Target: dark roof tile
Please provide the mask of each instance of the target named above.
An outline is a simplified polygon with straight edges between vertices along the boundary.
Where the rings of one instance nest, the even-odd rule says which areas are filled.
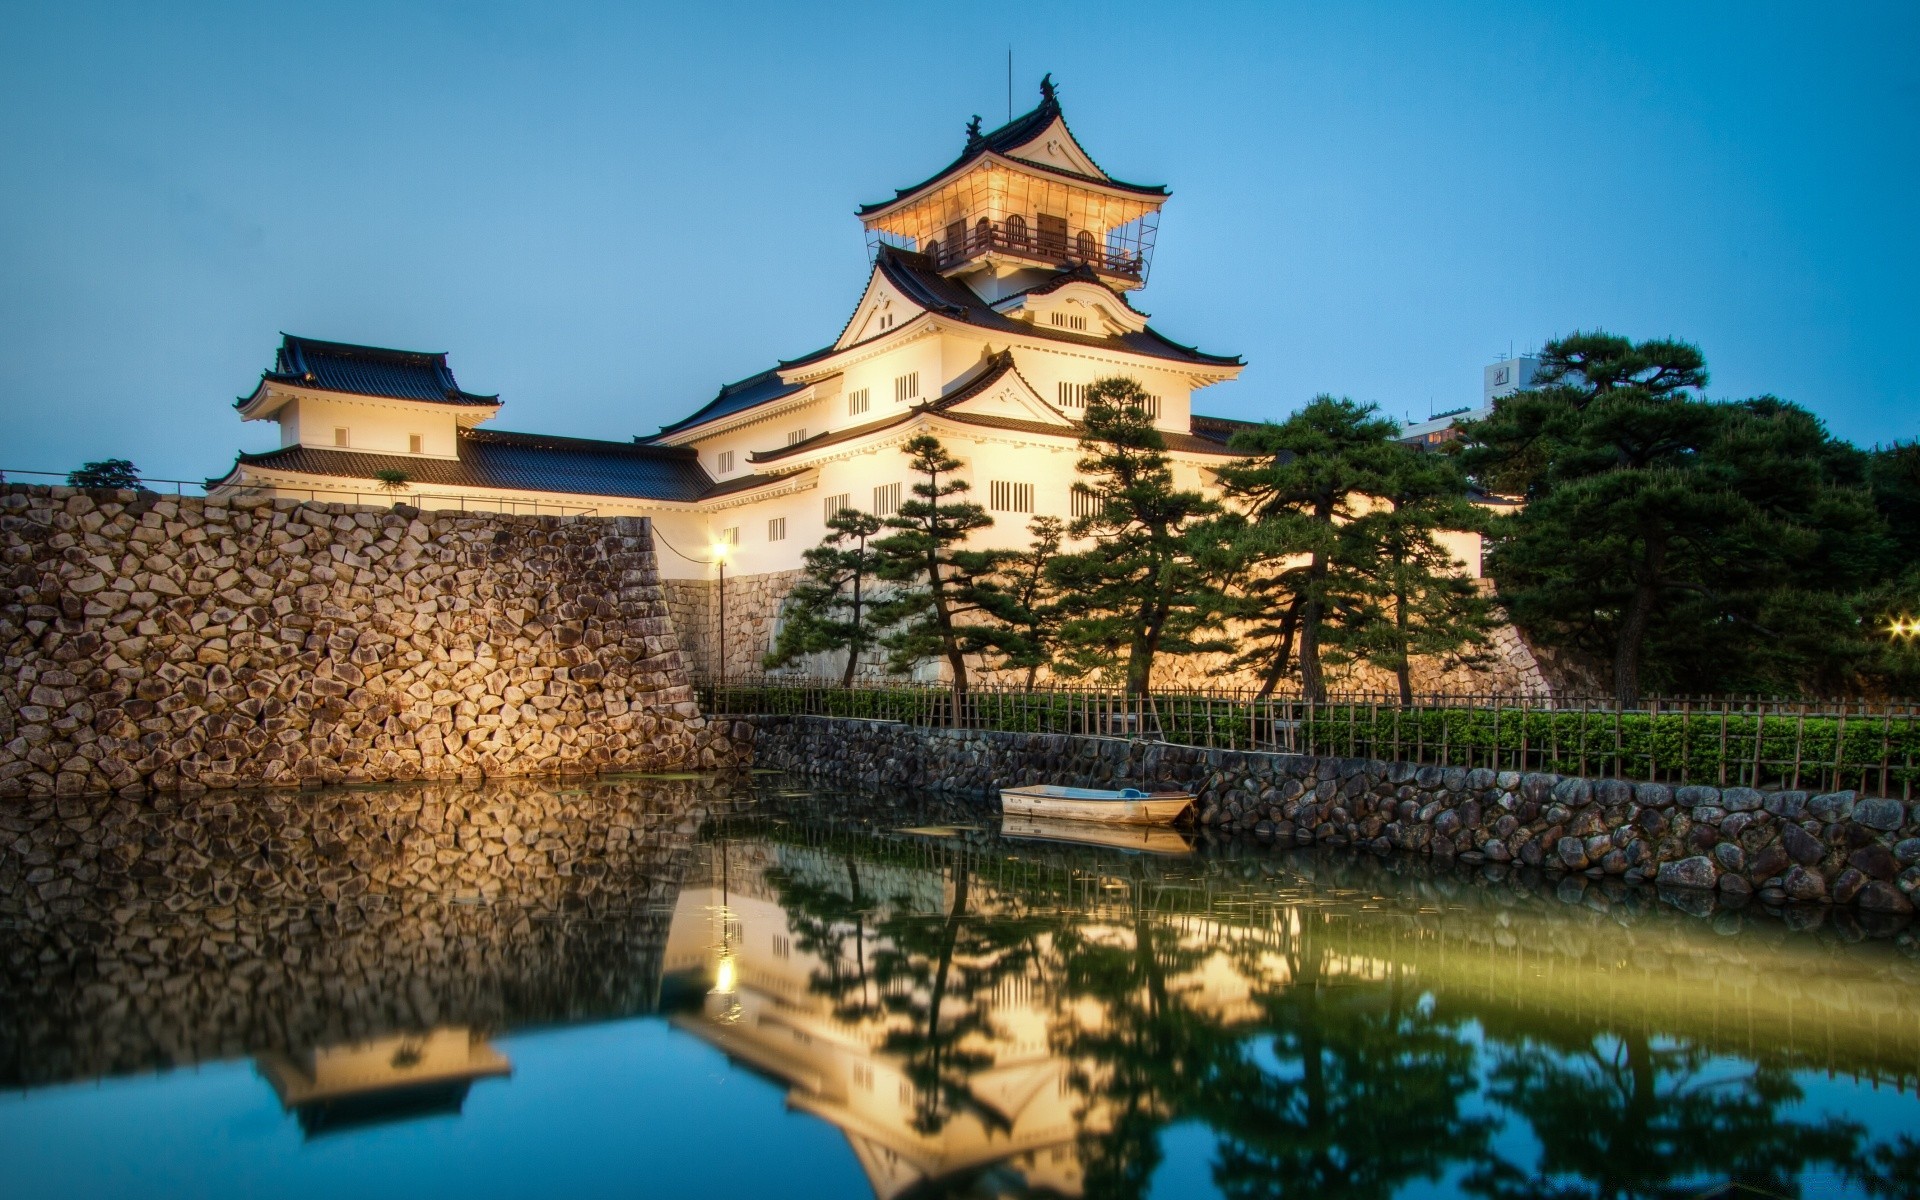
[[[262,373],[264,380],[341,393],[466,406],[498,406],[498,395],[479,395],[460,390],[447,363],[445,353],[408,351],[316,340],[284,334],[273,368]],[[245,404],[251,397],[242,397],[236,406]]]
[[[683,430],[736,414],[764,403],[797,393],[808,385],[787,383],[779,376],[780,367],[775,367],[734,383],[723,385],[716,397],[690,416],[661,428],[655,435],[637,441],[649,443]],[[818,356],[822,352],[817,351],[797,361]]]
[[[1208,365],[1239,366],[1244,364],[1238,356],[1213,355],[1173,341],[1149,327],[1139,332],[1106,337],[1077,334],[1049,326],[1017,320],[999,312],[962,283],[941,275],[927,256],[883,245],[876,260],[886,277],[910,299],[923,308],[980,327],[1011,334],[1019,334],[1092,347],[1120,350],[1162,359]],[[1056,283],[1051,279],[1031,291],[1043,290]]]
[[[459,432],[457,461],[300,446],[239,456],[237,465],[365,480],[371,489],[377,471],[402,471],[411,483],[427,487],[476,487],[650,500],[688,502],[754,485],[736,479],[716,488],[692,449],[465,428]]]
[[[860,206],[856,211],[861,217],[886,208],[955,174],[988,153],[1012,157],[1012,152],[1033,142],[1062,114],[1057,97],[1049,87],[1043,85],[1043,99],[1038,107],[989,132],[971,136],[958,158],[928,178],[910,187],[897,189],[893,198]],[[1105,175],[1091,176],[1020,158],[1021,165],[1069,178],[1144,195],[1165,197],[1168,193],[1164,185],[1145,185],[1123,182]]]

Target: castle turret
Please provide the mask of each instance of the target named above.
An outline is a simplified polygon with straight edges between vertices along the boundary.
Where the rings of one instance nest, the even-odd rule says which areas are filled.
[[[875,247],[882,242],[922,252],[948,277],[958,277],[989,302],[1020,291],[1060,269],[1085,268],[1117,290],[1143,287],[1148,276],[1159,210],[1169,194],[1164,186],[1127,183],[1110,177],[1076,141],[1062,113],[1050,75],[1041,81],[1041,105],[991,132],[982,132],[977,115],[968,127],[965,148],[956,160],[927,180],[896,192],[894,199],[864,206],[858,212]]]

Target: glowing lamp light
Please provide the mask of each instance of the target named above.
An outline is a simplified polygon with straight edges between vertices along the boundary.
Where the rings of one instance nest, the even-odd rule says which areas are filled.
[[[721,955],[717,964],[714,986],[711,990],[711,994],[722,995],[732,995],[737,989],[737,964],[734,956],[730,953]]]
[[[723,541],[716,541],[711,545],[710,550],[713,556],[717,561],[724,562],[732,550],[731,544]]]
[[[1895,638],[1912,638],[1920,635],[1920,619],[1904,616],[1894,618],[1888,625],[1888,633]]]

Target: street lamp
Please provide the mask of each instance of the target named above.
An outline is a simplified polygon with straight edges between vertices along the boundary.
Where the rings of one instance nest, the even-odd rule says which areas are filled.
[[[716,674],[716,693],[725,688],[726,660],[725,566],[732,547],[728,541],[716,540],[710,548],[713,560],[718,566],[718,635],[717,639],[718,659]],[[716,707],[719,701],[716,694]]]
[[[1912,639],[1920,636],[1920,618],[1913,618],[1903,615],[1893,619],[1888,625],[1888,632],[1892,637]]]

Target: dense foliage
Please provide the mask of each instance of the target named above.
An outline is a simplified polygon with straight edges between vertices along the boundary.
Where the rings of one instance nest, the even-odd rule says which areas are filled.
[[[1899,449],[1870,456],[1835,438],[1806,410],[1772,397],[1721,403],[1700,396],[1708,377],[1699,349],[1678,341],[1633,342],[1607,333],[1586,333],[1548,343],[1534,388],[1499,399],[1489,417],[1465,428],[1464,463],[1482,487],[1521,498],[1517,512],[1493,525],[1487,566],[1511,617],[1536,641],[1606,665],[1616,701],[1633,704],[1647,690],[1693,693],[1877,691],[1912,672],[1911,654],[1886,643],[1885,616],[1912,596],[1912,567],[1889,520],[1912,495],[1911,465]]]
[[[69,473],[67,481],[68,486],[84,488],[123,489],[138,489],[142,486],[138,470],[131,461],[123,459],[108,459],[84,463],[81,468]]]

